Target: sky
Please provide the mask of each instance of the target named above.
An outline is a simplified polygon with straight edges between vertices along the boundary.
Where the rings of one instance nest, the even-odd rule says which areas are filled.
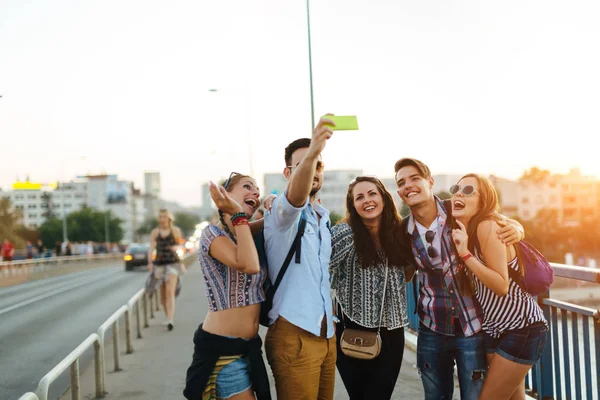
[[[161,171],[163,197],[187,205],[199,205],[201,183],[228,176],[230,171],[251,172],[260,180],[265,172],[279,172],[284,168],[283,148],[295,138],[311,136],[311,117],[306,2],[297,0],[151,1],[1,0],[0,5],[0,188],[7,190],[17,178],[41,182],[72,179],[76,175],[110,173],[143,186],[143,171]],[[578,167],[583,174],[600,176],[600,163],[596,162],[600,101],[600,1],[510,0],[486,3],[476,0],[329,0],[310,3],[314,107],[315,119],[326,113],[357,116],[360,130],[334,133],[322,155],[327,169],[357,168],[382,177],[393,176],[393,162],[402,157],[415,157],[427,163],[434,174],[475,172],[515,179],[533,165],[561,174]]]

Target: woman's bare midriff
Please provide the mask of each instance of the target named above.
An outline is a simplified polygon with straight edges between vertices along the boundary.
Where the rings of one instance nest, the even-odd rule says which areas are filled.
[[[204,331],[221,336],[229,336],[250,339],[254,338],[258,334],[259,322],[260,304],[249,305],[251,306],[233,308],[214,312],[209,312],[204,321],[202,327]]]

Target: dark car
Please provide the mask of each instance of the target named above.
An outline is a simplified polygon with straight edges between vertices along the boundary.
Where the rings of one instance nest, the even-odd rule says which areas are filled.
[[[149,244],[144,244],[132,243],[127,248],[124,256],[125,268],[126,271],[132,271],[135,267],[142,266],[146,266],[148,263],[148,256]]]

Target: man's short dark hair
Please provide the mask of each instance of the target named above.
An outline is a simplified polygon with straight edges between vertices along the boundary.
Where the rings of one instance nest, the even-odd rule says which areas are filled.
[[[431,173],[429,167],[419,160],[412,158],[402,158],[396,162],[394,168],[396,176],[398,172],[401,168],[408,166],[414,166],[417,170],[422,178],[427,179],[431,179]]]
[[[311,138],[301,138],[296,140],[295,140],[288,145],[285,149],[285,159],[286,167],[291,165],[292,155],[296,150],[309,147],[311,143]]]

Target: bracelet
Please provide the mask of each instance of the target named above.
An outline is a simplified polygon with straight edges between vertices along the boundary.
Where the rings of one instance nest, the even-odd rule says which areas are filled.
[[[462,260],[464,262],[473,256],[469,251],[468,253],[467,253],[463,255],[459,255],[459,256]]]
[[[239,226],[242,225],[249,225],[249,222],[247,218],[239,218],[234,222],[232,223],[233,227]]]
[[[247,215],[243,212],[239,212],[234,214],[233,214],[230,219],[233,225],[234,221],[240,218],[247,218]]]
[[[234,227],[238,225],[248,225],[248,218],[246,214],[242,212],[239,213],[234,213],[236,214],[232,215],[231,220],[232,224]]]

